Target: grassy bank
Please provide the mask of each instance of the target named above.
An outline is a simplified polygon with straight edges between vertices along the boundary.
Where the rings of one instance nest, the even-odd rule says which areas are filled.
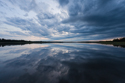
[[[107,41],[99,41],[101,42],[96,42],[102,44],[106,44],[119,45],[125,45],[125,42],[119,42]]]

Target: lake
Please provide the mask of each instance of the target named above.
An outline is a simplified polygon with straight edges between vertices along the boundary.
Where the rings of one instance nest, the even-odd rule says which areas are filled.
[[[75,43],[63,43],[55,44],[48,43],[44,44],[32,44],[20,45],[8,46],[0,47],[0,83],[125,83],[125,48],[117,47],[115,47],[111,45],[91,44]]]

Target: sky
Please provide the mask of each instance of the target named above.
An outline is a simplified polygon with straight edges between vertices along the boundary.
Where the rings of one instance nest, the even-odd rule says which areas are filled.
[[[75,0],[0,0],[0,38],[11,39],[15,39],[34,40],[53,41],[53,40],[64,41],[77,41],[96,40],[104,40],[111,39],[119,37],[124,37],[125,35],[125,0]]]

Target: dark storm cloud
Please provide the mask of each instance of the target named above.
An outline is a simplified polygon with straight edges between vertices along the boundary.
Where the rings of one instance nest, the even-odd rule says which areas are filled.
[[[101,39],[117,37],[123,36],[122,37],[125,35],[124,30],[125,32],[125,23],[125,5],[124,7],[125,1],[123,0],[118,0],[120,1],[114,0],[94,0],[90,1],[86,0],[73,0],[73,3],[69,3],[67,6],[68,8],[69,18],[62,21],[62,23],[66,24],[69,23],[77,28],[73,31],[70,32],[83,34],[83,38],[85,36],[99,35],[97,37],[97,39]],[[105,35],[104,36],[104,37],[101,36]]]
[[[59,0],[59,2],[61,5],[62,6],[67,5],[69,2],[69,0]]]
[[[57,17],[49,13],[45,13],[41,12],[42,13],[37,14],[37,17],[39,21],[38,21],[41,25],[45,25],[49,28],[50,28],[55,25],[58,25],[58,22]]]

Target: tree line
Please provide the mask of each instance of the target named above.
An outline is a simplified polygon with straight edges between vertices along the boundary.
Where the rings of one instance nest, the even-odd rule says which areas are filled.
[[[125,37],[121,38],[113,39],[114,42],[125,42]]]
[[[30,41],[20,40],[14,40],[8,39],[0,38],[0,42],[28,42]]]
[[[32,41],[20,40],[14,40],[8,39],[0,38],[0,42],[5,42],[3,43],[7,42],[11,42],[9,43],[14,42],[32,42]],[[119,38],[113,39],[113,42],[125,42],[125,37],[121,38]],[[38,41],[36,42],[40,42],[42,41]],[[51,42],[52,42],[52,41],[51,40]]]

